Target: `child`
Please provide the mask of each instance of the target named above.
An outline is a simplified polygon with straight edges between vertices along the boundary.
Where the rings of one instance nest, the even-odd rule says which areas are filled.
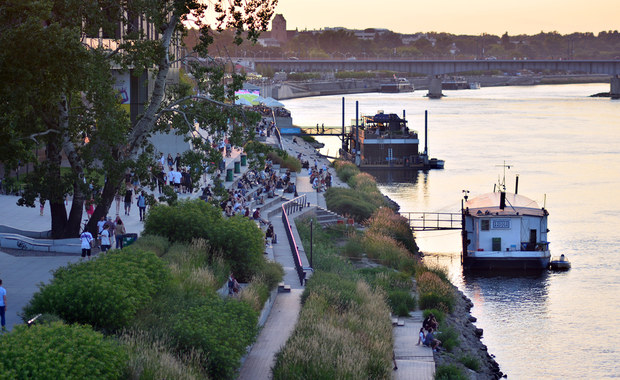
[[[422,327],[419,332],[419,340],[417,344],[418,345],[423,344],[423,343],[425,340],[424,328]]]

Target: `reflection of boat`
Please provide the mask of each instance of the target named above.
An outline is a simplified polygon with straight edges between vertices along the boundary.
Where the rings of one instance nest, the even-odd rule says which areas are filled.
[[[471,269],[533,269],[542,270],[548,267],[550,259],[549,243],[547,239],[547,209],[539,207],[535,201],[521,195],[500,191],[482,195],[466,201],[463,207],[462,214],[463,221],[462,232],[463,256],[462,254],[463,267]]]
[[[562,254],[559,258],[554,256],[551,260],[549,265],[550,269],[555,270],[567,270],[571,268],[571,264],[569,260],[566,258],[564,254]]]
[[[391,82],[387,83],[381,84],[380,88],[380,92],[385,93],[414,92],[414,86],[405,78],[394,78]]]

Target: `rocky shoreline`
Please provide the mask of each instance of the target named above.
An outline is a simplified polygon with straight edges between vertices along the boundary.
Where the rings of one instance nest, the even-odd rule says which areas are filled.
[[[444,323],[452,327],[461,334],[459,337],[460,342],[459,346],[453,349],[453,352],[442,351],[434,353],[436,366],[451,364],[463,368],[464,372],[468,374],[470,379],[476,380],[491,379],[499,379],[503,377],[507,377],[500,369],[499,365],[480,339],[483,334],[483,330],[475,326],[476,318],[471,315],[470,311],[473,306],[472,301],[467,297],[457,288],[453,286],[456,300],[454,311],[446,316]],[[459,360],[463,356],[469,356],[478,359],[480,366],[479,371],[474,371],[465,367]]]

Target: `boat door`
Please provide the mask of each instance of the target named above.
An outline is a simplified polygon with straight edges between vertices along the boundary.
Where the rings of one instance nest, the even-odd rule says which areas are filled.
[[[530,235],[527,249],[532,251],[533,250],[535,249],[537,241],[537,230],[533,229],[530,229]]]

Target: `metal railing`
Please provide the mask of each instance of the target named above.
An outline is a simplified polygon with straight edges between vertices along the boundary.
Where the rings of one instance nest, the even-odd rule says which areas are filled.
[[[282,219],[286,232],[298,276],[300,281],[300,285],[304,285],[305,278],[305,274],[298,247],[294,237],[288,215],[301,210],[306,206],[306,195],[302,195],[282,204]]]
[[[399,214],[408,219],[409,224],[413,231],[447,230],[460,230],[462,227],[462,217],[461,213],[450,213],[428,212],[400,212]]]

